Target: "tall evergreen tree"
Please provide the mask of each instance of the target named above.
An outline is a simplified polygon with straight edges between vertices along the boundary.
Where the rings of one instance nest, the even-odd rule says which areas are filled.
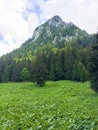
[[[83,64],[82,65],[80,75],[80,81],[82,81],[83,82],[88,80],[88,72]]]
[[[96,42],[92,47],[92,54],[90,60],[91,65],[90,70],[91,83],[91,87],[94,91],[98,93],[98,33],[97,31],[96,38]]]
[[[76,61],[74,65],[72,75],[72,79],[76,81],[80,81],[80,64]]]
[[[47,78],[47,71],[48,73],[47,68],[44,62],[43,61],[43,53],[42,55],[39,51],[39,54],[37,54],[35,61],[33,64],[32,69],[32,79],[36,84],[36,85],[41,87],[45,85],[45,82]]]
[[[3,72],[5,66],[4,65],[3,59],[1,57],[0,62],[0,84],[2,82],[2,78]]]
[[[83,82],[88,80],[88,72],[85,67],[81,62],[75,62],[73,72],[73,80],[80,81],[82,81]]]
[[[9,77],[8,68],[7,69],[8,66],[5,68],[4,69],[2,77],[2,81],[4,82],[8,82],[9,81]]]
[[[59,49],[56,53],[56,62],[55,66],[56,76],[56,80],[63,80],[64,78],[64,55],[62,50],[59,51]]]
[[[67,47],[65,50],[64,63],[64,71],[65,75],[64,75],[66,80],[71,80],[72,78],[72,72],[74,64],[74,59],[72,49],[71,47]]]
[[[29,72],[27,68],[25,66],[20,73],[20,80],[23,81],[28,81],[29,79]]]
[[[49,79],[54,81],[56,79],[55,74],[55,67],[53,63],[51,66],[49,75]]]

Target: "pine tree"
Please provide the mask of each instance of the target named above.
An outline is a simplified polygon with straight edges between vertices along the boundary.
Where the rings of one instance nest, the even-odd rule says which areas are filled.
[[[82,81],[83,82],[88,80],[88,72],[83,64],[82,65],[80,75],[80,81]]]
[[[8,68],[6,67],[4,70],[2,77],[2,82],[8,82],[9,80]]]
[[[91,83],[91,87],[94,91],[98,93],[98,32],[96,35],[96,42],[92,47],[92,54],[90,60],[91,66],[90,67],[90,71]]]
[[[55,70],[56,76],[56,80],[63,80],[64,78],[64,55],[62,50],[59,51],[59,49],[56,53],[56,57]]]
[[[74,65],[72,75],[72,79],[76,81],[80,81],[80,67],[78,66],[80,66],[78,62],[76,61]]]
[[[80,81],[82,81],[83,82],[88,80],[88,72],[85,67],[81,62],[76,62],[74,66],[73,73],[73,80]]]
[[[55,74],[55,67],[53,63],[51,66],[49,75],[49,79],[54,81],[56,79]]]
[[[25,66],[25,69],[24,67],[20,73],[20,79],[21,81],[25,81],[29,80],[29,72],[27,68]]]
[[[65,50],[64,63],[64,71],[65,75],[64,76],[66,80],[72,80],[72,72],[74,64],[74,59],[72,49],[71,47],[67,47]]]
[[[35,61],[33,64],[32,69],[32,82],[33,80],[36,84],[36,85],[41,87],[45,85],[45,82],[47,78],[47,72],[48,74],[47,68],[43,60],[43,53],[42,55],[39,51],[39,54],[37,54]]]

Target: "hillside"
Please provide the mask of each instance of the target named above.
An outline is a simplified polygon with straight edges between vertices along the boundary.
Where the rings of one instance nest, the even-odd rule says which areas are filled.
[[[41,88],[37,87],[32,83],[12,83],[0,84],[0,130],[9,130],[13,129],[15,130],[19,129],[26,130],[56,130],[86,130],[97,130],[98,128],[98,96],[94,94],[92,90],[89,87],[89,82],[83,83],[68,81],[61,81],[57,82],[47,82],[45,86],[46,87]]]

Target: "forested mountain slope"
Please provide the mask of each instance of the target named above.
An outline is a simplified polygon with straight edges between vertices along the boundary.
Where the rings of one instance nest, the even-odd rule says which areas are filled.
[[[89,63],[90,47],[95,41],[95,39],[93,35],[89,35],[86,31],[82,30],[76,26],[76,25],[71,22],[67,23],[62,20],[59,16],[54,16],[43,24],[36,28],[31,39],[27,40],[26,42],[21,45],[21,47],[8,54],[5,55],[0,58],[0,82],[15,81],[30,80],[34,81],[40,77],[43,79],[48,80],[58,80],[67,79],[74,80],[83,81],[88,79],[89,67]],[[82,78],[85,77],[85,79]]]

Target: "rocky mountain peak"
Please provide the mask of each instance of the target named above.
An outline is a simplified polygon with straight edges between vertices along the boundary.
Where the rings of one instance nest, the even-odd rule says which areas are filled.
[[[62,18],[61,18],[58,15],[54,16],[43,24],[36,28],[33,34],[32,41],[33,42],[37,41],[35,40],[39,41],[39,39],[43,41],[40,43],[47,43],[47,38],[48,40],[48,42],[52,43],[56,43],[56,41],[60,42],[63,41],[67,41],[67,42],[78,36],[81,37],[79,36],[83,36],[83,34],[82,30],[78,28],[71,22],[67,23],[62,20]],[[86,32],[85,35],[87,34]]]
[[[33,36],[24,43],[22,45],[19,49],[15,50],[12,54],[12,56],[16,55],[16,57],[20,57],[20,60],[23,56],[27,56],[30,55],[30,59],[32,57],[31,55],[36,53],[35,49],[36,50],[40,49],[44,47],[55,48],[62,48],[69,44],[69,46],[74,45],[83,45],[85,47],[94,42],[95,41],[93,37],[89,35],[86,31],[84,31],[79,28],[74,24],[72,22],[68,22],[68,23],[63,21],[57,14],[56,16],[54,16],[50,19],[36,28],[33,34]]]
[[[65,27],[67,24],[68,23],[66,23],[57,15],[54,16],[43,24],[36,28],[33,34],[33,40],[35,41],[43,32],[44,29],[46,34],[47,32],[47,35],[50,35],[51,33],[51,29],[49,28],[54,27],[56,27],[57,28],[61,26]]]
[[[58,15],[54,16],[46,22],[51,26],[55,26],[58,27],[60,25],[65,25],[66,23],[62,21],[62,19],[61,19]]]

